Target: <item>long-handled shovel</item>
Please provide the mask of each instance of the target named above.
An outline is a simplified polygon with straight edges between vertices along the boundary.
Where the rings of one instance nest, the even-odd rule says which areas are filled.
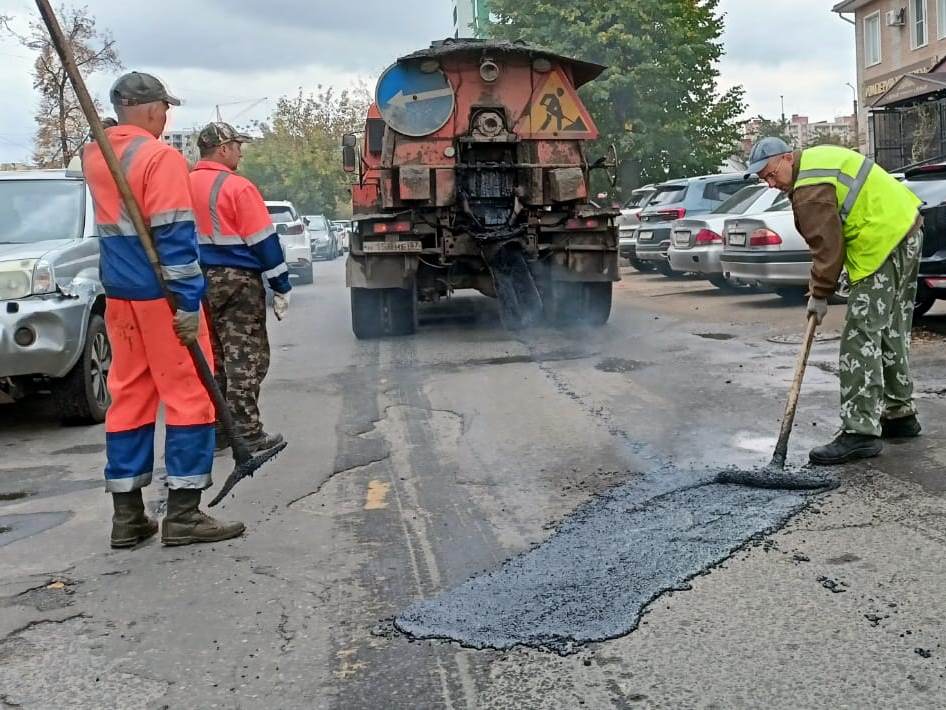
[[[718,483],[728,483],[746,485],[751,487],[794,490],[817,489],[832,487],[837,483],[833,476],[812,473],[806,474],[785,471],[788,442],[793,427],[802,383],[817,328],[817,323],[814,316],[810,316],[795,367],[794,377],[790,387],[786,407],[773,457],[768,465],[760,470],[745,470],[731,469],[723,471],[716,479]]]
[[[176,312],[176,303],[163,278],[152,237],[118,159],[108,140],[98,114],[81,75],[70,47],[48,0],[35,0],[38,8],[89,124],[94,138],[100,148],[142,245],[172,312]],[[244,440],[235,434],[233,418],[204,355],[198,344],[194,343],[187,346],[202,383],[212,398],[222,425],[231,442],[235,467],[220,491],[209,505],[216,506],[240,480],[254,473],[265,463],[286,448],[287,442],[282,442],[255,455],[250,452]]]

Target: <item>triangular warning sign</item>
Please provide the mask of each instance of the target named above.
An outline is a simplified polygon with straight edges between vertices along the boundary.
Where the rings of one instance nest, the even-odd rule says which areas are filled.
[[[517,132],[521,136],[525,134],[533,138],[556,139],[594,139],[598,137],[597,128],[570,83],[560,69],[556,68],[534,92],[526,112],[517,126]]]

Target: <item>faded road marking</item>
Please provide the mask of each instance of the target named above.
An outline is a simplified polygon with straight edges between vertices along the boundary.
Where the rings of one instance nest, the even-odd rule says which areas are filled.
[[[372,480],[369,484],[366,496],[366,501],[364,507],[365,510],[371,510],[384,509],[388,507],[387,496],[391,487],[391,483],[376,480]]]

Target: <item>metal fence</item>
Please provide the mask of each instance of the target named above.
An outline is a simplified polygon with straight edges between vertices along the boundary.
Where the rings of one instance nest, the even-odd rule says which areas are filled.
[[[933,101],[929,101],[911,106],[872,111],[870,115],[874,159],[885,169],[895,171],[906,166],[941,158],[946,152],[946,97]]]

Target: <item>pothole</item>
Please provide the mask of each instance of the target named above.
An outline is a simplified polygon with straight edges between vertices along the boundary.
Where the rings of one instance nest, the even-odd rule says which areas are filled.
[[[27,497],[32,494],[28,491],[16,491],[12,492],[0,492],[0,501],[10,501],[19,500]]]
[[[695,333],[696,336],[706,339],[710,339],[714,340],[725,341],[735,339],[736,335],[725,333]]]
[[[802,334],[780,334],[765,339],[769,342],[777,344],[790,345],[800,345],[804,339]],[[841,333],[837,331],[816,332],[815,338],[815,342],[820,343],[838,341],[841,339]]]
[[[650,363],[643,362],[618,358],[605,358],[595,365],[595,369],[607,373],[627,373],[635,371],[648,366]]]

